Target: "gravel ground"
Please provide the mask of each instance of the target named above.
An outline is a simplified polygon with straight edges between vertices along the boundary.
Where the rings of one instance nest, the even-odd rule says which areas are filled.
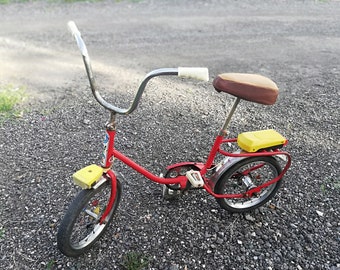
[[[153,1],[137,1],[64,4],[51,4],[40,2],[0,6],[2,28],[0,33],[1,81],[25,84],[30,95],[25,104],[27,110],[21,119],[4,123],[0,128],[0,206],[0,264],[2,269],[121,269],[124,256],[133,251],[149,257],[149,269],[340,269],[340,235],[339,204],[340,182],[338,170],[339,150],[340,22],[340,1]],[[103,126],[108,116],[91,97],[75,45],[65,26],[68,19],[74,19],[85,36],[99,82],[106,96],[123,106],[127,105],[144,74],[157,67],[204,66],[210,67],[211,77],[223,72],[255,72],[268,76],[277,82],[281,90],[277,104],[267,107],[245,102],[239,107],[230,128],[231,136],[250,129],[275,128],[290,140],[287,150],[292,154],[293,163],[285,178],[285,183],[270,204],[248,214],[231,214],[219,208],[214,199],[202,191],[187,194],[175,202],[162,201],[160,187],[117,162],[115,169],[123,185],[123,196],[114,221],[105,235],[90,252],[78,258],[66,258],[56,248],[56,232],[67,206],[79,189],[72,184],[71,174],[85,165],[99,162],[103,137]],[[233,98],[215,92],[211,84],[173,78],[160,78],[151,83],[138,108],[131,116],[118,118],[117,148],[155,173],[160,174],[166,165],[180,161],[204,159]]]

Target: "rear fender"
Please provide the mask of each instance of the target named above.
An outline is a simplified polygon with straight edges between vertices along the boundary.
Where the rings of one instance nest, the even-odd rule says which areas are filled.
[[[210,178],[208,182],[209,186],[210,186],[211,190],[215,190],[214,189],[221,176],[231,167],[240,161],[248,157],[225,157],[221,162],[219,165],[217,165],[216,171]]]

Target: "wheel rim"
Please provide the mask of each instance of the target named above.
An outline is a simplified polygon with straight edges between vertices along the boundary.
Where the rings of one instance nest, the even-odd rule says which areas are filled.
[[[276,167],[272,163],[265,161],[253,161],[241,166],[229,176],[224,186],[223,193],[235,194],[244,193],[248,191],[250,187],[249,186],[250,183],[254,185],[254,187],[259,186],[265,183],[278,176],[278,172]],[[256,205],[264,203],[272,193],[275,188],[276,188],[277,182],[265,188],[264,188],[257,194],[249,198],[225,199],[225,203],[231,207],[239,209],[250,208]]]
[[[95,239],[101,232],[104,229],[105,225],[106,224],[96,224],[93,229],[91,233],[87,235],[87,236],[74,246],[75,248],[80,249],[85,247]]]
[[[110,193],[111,189],[105,184],[99,188],[100,190],[89,201],[84,204],[83,210],[74,223],[71,237],[70,241],[73,248],[76,249],[81,249],[92,243],[94,239],[98,237],[104,229],[107,223],[100,224],[100,218],[104,212],[105,208],[108,203],[110,197]],[[109,219],[113,212],[113,208],[107,218]]]

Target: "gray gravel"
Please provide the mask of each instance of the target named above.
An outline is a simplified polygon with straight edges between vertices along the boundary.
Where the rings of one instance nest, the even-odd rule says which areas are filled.
[[[8,80],[25,84],[31,94],[25,104],[28,110],[21,119],[7,122],[0,127],[0,216],[0,265],[2,269],[121,269],[124,256],[133,251],[146,255],[150,260],[148,269],[340,269],[340,231],[339,208],[340,180],[338,170],[339,162],[340,2],[334,1],[150,1],[135,1],[64,4],[49,4],[41,2],[0,6],[3,29],[0,42],[0,56],[11,65],[21,59],[26,66],[32,64],[34,71],[19,67],[21,73],[11,74],[1,65],[2,82]],[[229,129],[233,137],[242,131],[273,127],[290,139],[287,149],[292,154],[293,163],[285,179],[285,183],[271,203],[249,214],[231,214],[219,208],[214,199],[202,191],[190,193],[175,202],[162,201],[160,187],[117,162],[115,170],[123,184],[123,196],[114,221],[105,235],[90,252],[76,259],[63,256],[56,247],[56,231],[67,206],[79,189],[72,184],[71,174],[85,165],[99,162],[103,137],[103,126],[108,116],[91,97],[75,45],[65,27],[68,18],[77,22],[87,42],[99,82],[106,96],[123,106],[127,104],[145,73],[157,67],[196,66],[209,66],[212,77],[221,72],[255,72],[268,76],[277,82],[281,90],[277,104],[268,107],[242,102]],[[155,173],[160,174],[166,165],[185,160],[203,160],[229,106],[233,99],[214,91],[211,84],[172,78],[161,78],[151,83],[138,108],[131,116],[119,118],[117,148]],[[7,45],[15,39],[17,47]],[[6,51],[13,56],[6,60]]]

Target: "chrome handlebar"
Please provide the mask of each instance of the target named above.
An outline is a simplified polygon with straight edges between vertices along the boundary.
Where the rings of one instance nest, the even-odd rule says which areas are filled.
[[[165,75],[176,75],[182,77],[199,79],[200,80],[208,81],[209,79],[208,69],[206,68],[189,67],[169,68],[163,68],[154,70],[148,73],[140,85],[134,99],[129,108],[126,109],[115,106],[104,99],[97,90],[97,86],[93,75],[90,58],[85,44],[81,36],[81,34],[76,25],[73,21],[68,22],[68,27],[75,39],[78,47],[81,52],[89,81],[92,92],[94,96],[98,103],[108,110],[112,112],[125,115],[129,114],[136,109],[147,84],[149,80],[155,77]]]

